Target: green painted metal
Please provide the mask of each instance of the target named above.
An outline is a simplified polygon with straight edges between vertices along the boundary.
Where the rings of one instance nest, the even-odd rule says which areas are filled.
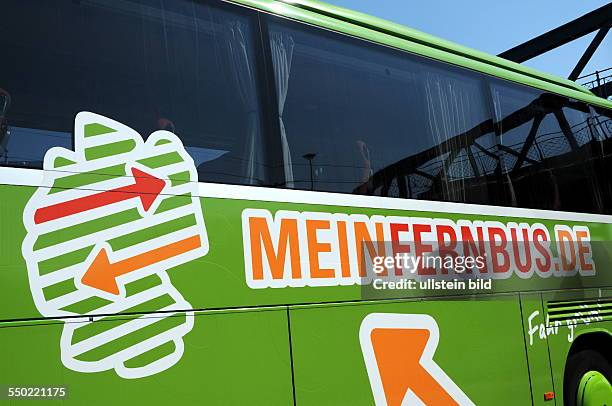
[[[209,198],[201,199],[211,246],[209,253],[204,257],[169,270],[172,283],[193,307],[199,309],[225,309],[196,312],[194,329],[185,336],[185,354],[178,364],[160,374],[133,380],[125,380],[110,372],[87,374],[70,371],[61,364],[58,343],[65,320],[42,319],[33,303],[20,245],[25,233],[19,214],[35,188],[0,185],[0,193],[7,198],[0,201],[0,210],[5,227],[1,229],[0,279],[6,292],[0,298],[0,319],[21,321],[0,322],[0,347],[9,349],[7,362],[15,367],[1,369],[0,382],[11,384],[67,384],[71,390],[70,404],[128,404],[140,399],[163,402],[181,398],[181,404],[235,404],[287,405],[292,403],[291,360],[293,364],[297,405],[340,404],[372,404],[372,396],[358,340],[359,323],[370,313],[426,314],[435,317],[440,329],[440,343],[434,359],[475,404],[507,405],[528,404],[533,391],[534,404],[551,404],[541,402],[542,391],[561,393],[563,370],[571,342],[569,329],[563,325],[558,334],[529,343],[528,318],[535,309],[540,312],[534,323],[546,323],[539,291],[553,289],[543,300],[575,300],[554,290],[571,287],[608,285],[606,278],[541,278],[499,280],[489,300],[444,300],[440,297],[425,300],[365,301],[354,303],[340,303],[361,300],[362,290],[356,286],[250,289],[245,282],[240,216],[245,208],[265,208],[274,212],[279,210],[435,217],[440,213]],[[129,320],[132,316],[117,314],[98,319],[93,325],[101,330],[79,332],[78,340]],[[575,336],[598,329],[612,330],[612,322],[587,324],[580,323],[574,332]],[[609,225],[590,223],[593,238],[607,239],[612,231]],[[153,301],[142,304],[136,311],[146,313],[158,311],[165,304]],[[450,214],[449,218],[509,220],[501,217]],[[107,390],[96,395],[96,388],[116,388],[121,391],[121,398],[115,402]],[[600,297],[599,289],[579,290],[579,297]],[[78,312],[91,314],[106,303],[100,302]],[[549,350],[554,381],[552,386],[547,369]],[[246,384],[228,392],[227,381]],[[291,329],[293,360],[288,347],[288,325]],[[516,290],[525,292],[520,305]],[[259,307],[252,310],[231,310],[239,307]],[[159,347],[157,356],[163,356],[164,347]],[[132,288],[137,292],[151,285]],[[99,357],[103,353],[91,353],[90,357]],[[164,225],[169,232],[173,224]]]
[[[468,301],[400,301],[360,304],[334,304],[314,306],[292,306],[290,312],[296,388],[297,405],[373,405],[373,399],[356,334],[364,317],[372,313],[411,314],[428,314],[435,318],[439,326],[440,340],[433,359],[476,405],[531,405],[531,398],[521,323],[518,295],[510,296]]]
[[[480,72],[511,81],[569,97],[603,107],[612,108],[612,102],[596,96],[585,88],[573,82],[514,63],[495,56],[461,46],[409,28],[361,13],[329,5],[313,0],[228,0],[234,3],[240,4],[266,12],[356,37]]]
[[[234,308],[257,306],[276,306],[290,304],[353,301],[362,299],[363,293],[361,286],[304,287],[276,289],[251,289],[245,282],[245,261],[243,256],[241,214],[246,209],[266,209],[273,213],[282,210],[311,212],[413,217],[418,218],[444,218],[452,220],[535,222],[529,219],[493,216],[382,209],[324,205],[239,200],[219,198],[201,198],[207,232],[211,237],[211,248],[206,256],[176,267],[170,271],[172,282],[194,308],[201,309]],[[36,188],[0,185],[0,194],[7,198],[0,200],[0,213],[8,213],[2,217],[4,226],[0,231],[0,239],[4,242],[0,248],[0,278],[8,294],[0,295],[0,320],[40,318],[29,293],[29,285],[25,262],[21,254],[21,244],[25,236],[21,215],[23,208]],[[579,276],[560,278],[555,277],[522,279],[515,276],[511,278],[496,280],[494,292],[505,293],[605,286],[610,285],[610,274],[601,272],[594,276],[586,278]],[[609,241],[612,237],[612,225],[598,223],[538,220],[552,231],[555,224],[584,225],[589,227],[592,240]],[[146,232],[150,237],[172,232],[183,226],[183,220],[178,218]],[[74,231],[70,228],[45,238],[43,245],[55,244],[71,237]],[[131,233],[112,243],[119,249],[142,240]],[[411,291],[396,293],[392,292],[380,298],[422,297],[422,293]],[[133,219],[130,214],[122,220],[127,224]],[[74,260],[78,262],[80,253],[76,251]],[[49,270],[59,266],[51,264]],[[89,232],[88,228],[77,234]],[[158,311],[156,307],[146,311]],[[69,253],[68,263],[73,260]],[[457,294],[449,291],[448,296]]]
[[[586,89],[572,81],[560,78],[490,54],[470,48],[461,45],[396,23],[341,7],[334,6],[317,0],[279,0],[309,10],[322,13],[376,30],[391,33],[414,42],[421,43],[451,53],[477,60],[523,74],[541,79],[570,88],[586,92]]]
[[[550,370],[550,358],[547,340],[540,339],[538,335],[530,336],[530,330],[533,325],[537,325],[545,321],[544,315],[545,311],[542,302],[542,294],[538,292],[534,293],[519,293],[520,299],[524,339],[529,370],[530,385],[532,400],[534,406],[543,406],[550,405],[550,401],[545,400],[543,394],[547,392],[554,392],[554,388]]]
[[[72,371],[64,367],[60,361],[59,341],[62,334],[62,324],[53,323],[12,327],[0,323],[0,340],[2,360],[0,379],[2,385],[19,386],[67,386],[69,397],[65,400],[43,400],[42,404],[55,405],[198,405],[292,405],[291,365],[286,311],[282,309],[251,309],[239,311],[210,311],[196,312],[194,328],[185,340],[185,356],[178,365],[158,374],[138,379],[125,379],[110,371],[95,373],[84,373]],[[41,405],[41,398],[14,400],[0,399],[0,404],[29,405]],[[131,319],[124,316],[120,319],[95,322],[103,328],[115,327]],[[149,361],[147,354],[133,360],[132,368]],[[159,348],[157,356],[164,355],[164,348]],[[91,353],[92,358],[100,355]]]
[[[573,317],[557,324],[546,319],[540,319],[544,326],[550,328],[546,332],[551,334],[546,334],[546,341],[550,355],[550,365],[554,391],[558,394],[563,392],[564,382],[565,367],[572,345],[578,337],[585,335],[596,333],[604,333],[612,336],[612,321],[593,318],[593,314],[577,311],[573,313]],[[574,290],[566,291],[546,292],[542,294],[542,299],[544,304],[550,301],[577,301],[584,300],[588,298],[609,297],[612,292],[610,289],[586,289],[582,290]],[[600,351],[605,351],[607,348],[593,348],[593,350]],[[557,325],[558,329],[552,329]]]
[[[578,392],[577,406],[599,406],[612,404],[612,387],[604,375],[597,371],[589,371],[580,380]]]
[[[463,214],[456,212],[441,212],[403,208],[389,209],[290,200],[289,192],[267,190],[255,201],[228,196],[204,197],[177,188],[198,183],[179,142],[173,138],[160,139],[141,154],[142,139],[127,139],[108,122],[84,125],[83,143],[94,138],[94,144],[81,155],[65,151],[52,162],[39,185],[0,185],[0,287],[0,344],[3,366],[0,370],[0,385],[22,386],[45,385],[68,385],[69,399],[48,402],[60,404],[172,404],[275,405],[372,404],[375,395],[360,334],[365,319],[374,313],[428,317],[438,326],[440,339],[432,359],[472,403],[488,405],[540,404],[541,391],[562,391],[563,367],[572,342],[579,334],[612,330],[611,321],[583,321],[578,315],[576,325],[561,325],[556,333],[550,335],[545,305],[549,300],[568,301],[568,309],[577,310],[572,301],[611,295],[600,288],[611,286],[610,274],[601,268],[595,276],[509,278],[496,280],[492,292],[391,292],[367,298],[359,285],[252,289],[247,283],[243,220],[245,210],[262,209],[273,215],[282,212],[375,216],[397,216],[425,219],[541,223],[552,235],[555,225],[588,226],[592,241],[612,241],[612,224],[592,221],[557,221],[505,215]],[[79,285],[80,277],[71,268],[80,265],[87,269],[97,245],[78,246],[74,241],[120,227],[125,231],[102,240],[111,251],[131,249],[163,237],[174,242],[175,234],[191,229],[208,240],[207,253],[124,284],[126,301],[150,291],[156,294],[115,311],[107,310],[115,298]],[[160,195],[158,205],[147,215],[137,208],[116,210],[76,224],[68,223],[38,232],[24,213],[28,204],[39,205],[39,199],[61,199],[66,193],[99,188],[100,183],[125,177],[134,163],[153,171],[167,171],[167,193]],[[333,17],[334,10],[315,12],[320,3],[302,2],[306,9],[275,1],[236,0],[242,4],[519,82],[603,105],[609,105],[580,90],[498,66],[441,43],[435,48],[424,36],[410,40],[343,21],[365,19],[358,16]],[[194,324],[176,340],[164,341],[128,358],[123,367],[133,372],[179,353],[181,357],[168,367],[143,377],[122,375],[112,368],[77,372],[73,364],[68,368],[62,348],[82,347],[75,361],[93,363],[122,353],[139,344],[189,325]],[[76,303],[41,312],[34,302],[35,283],[39,276],[53,281],[42,290],[44,303],[76,293],[89,292]],[[140,219],[160,219],[173,209],[181,215],[135,227]],[[139,328],[115,338],[112,333],[138,323]],[[605,248],[593,252],[594,261],[611,256]],[[113,339],[98,345],[89,345],[92,339],[107,335]],[[286,201],[268,201],[268,193],[287,196]],[[30,280],[27,269],[34,264],[38,274]],[[28,235],[32,235],[32,250],[24,249]],[[188,307],[176,309],[178,296]],[[14,400],[22,405],[38,401]],[[104,159],[98,170],[89,168]],[[117,154],[116,162],[105,162]]]

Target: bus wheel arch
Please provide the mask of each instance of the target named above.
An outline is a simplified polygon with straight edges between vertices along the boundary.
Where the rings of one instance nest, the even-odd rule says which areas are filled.
[[[601,390],[601,377],[608,382],[612,381],[612,335],[606,332],[599,331],[597,332],[587,332],[577,337],[573,343],[568,354],[565,366],[564,377],[563,398],[565,406],[588,406],[589,402],[582,402],[589,397],[588,391],[594,389]],[[612,398],[612,392],[608,395]]]

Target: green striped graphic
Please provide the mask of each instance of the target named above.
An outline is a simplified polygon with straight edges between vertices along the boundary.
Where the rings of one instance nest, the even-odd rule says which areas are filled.
[[[126,317],[126,319],[118,320],[111,318],[103,318],[84,325],[75,330],[72,339],[72,344],[74,344],[102,333],[132,320],[134,319]],[[139,304],[123,311],[123,313],[145,313],[160,310],[175,303],[174,299],[170,296],[166,294],[160,296]]]
[[[137,208],[132,208],[39,235],[34,244],[33,249],[40,250],[143,219]],[[101,182],[129,176],[127,162],[79,173],[68,173],[55,179],[49,194],[77,188],[87,188]],[[137,229],[108,241],[113,251],[119,250],[196,225],[196,219],[193,213],[142,229]],[[47,275],[74,265],[85,263],[95,248],[94,244],[68,252],[58,252],[58,255],[39,262],[39,275]],[[92,161],[132,152],[138,144],[132,138],[120,139],[109,137],[109,142],[84,148],[85,160]],[[154,330],[164,331],[183,322],[173,318],[171,322],[161,321],[154,327],[146,329],[115,341],[82,357],[92,359],[118,351],[117,347],[127,346],[128,342],[144,340],[136,336],[152,334]],[[108,299],[93,295],[66,306],[62,310],[76,314],[86,314],[91,313],[111,303]],[[177,152],[173,151],[139,159],[139,163],[151,169],[155,169],[183,162],[182,156]],[[96,335],[121,323],[104,319],[84,326],[76,330],[73,339],[77,342]],[[170,193],[159,197],[161,201],[154,214],[159,214],[191,204],[193,200],[189,193],[175,196]],[[163,284],[159,275],[153,274],[125,285],[126,297],[130,297]],[[175,304],[175,300],[170,296],[165,294],[125,310],[121,313],[135,313],[153,311]],[[74,278],[72,277],[43,288],[43,294],[47,300],[57,298],[77,290]],[[102,136],[116,132],[116,130],[100,123],[85,124],[84,132],[86,137]],[[134,359],[130,362],[135,365],[150,362],[150,357],[157,358],[159,352],[174,351],[169,347],[163,345]],[[191,181],[190,171],[184,170],[168,176],[172,187],[182,185]],[[59,157],[54,160],[54,166],[58,168],[76,164],[71,159]],[[157,141],[155,145],[171,144],[170,140],[163,139]]]
[[[105,134],[109,133],[116,132],[116,130],[99,123],[89,123],[91,124],[86,124],[84,127],[84,137],[88,137]]]
[[[65,307],[62,310],[77,314],[86,314],[107,305],[112,302],[97,296],[92,296],[85,299]]]
[[[155,238],[192,226],[196,225],[196,219],[194,214],[190,214],[185,216],[159,224],[117,237],[108,241],[113,250],[120,250]]]
[[[129,283],[125,286],[126,292],[126,297],[129,297],[144,291],[152,288],[161,284],[162,282],[161,278],[156,274],[152,274],[143,278],[133,281]]]
[[[56,157],[53,163],[53,167],[55,168],[59,168],[74,164],[77,162],[71,160],[64,157]]]
[[[126,153],[132,151],[135,147],[137,143],[133,140],[130,139],[126,140],[118,141],[113,143],[105,144],[85,149],[85,156],[87,160],[93,160],[115,155]]]
[[[190,180],[190,174],[187,170],[182,172],[170,175],[168,177],[171,181],[171,186],[176,186],[184,184],[189,182]]]
[[[92,361],[100,360],[139,343],[163,333],[173,328],[180,326],[186,322],[186,316],[183,314],[174,316],[170,316],[160,319],[154,323],[124,336],[120,337],[84,353],[74,358],[83,361]]]
[[[50,258],[43,261],[39,262],[39,275],[45,275],[64,268],[84,262],[93,249],[94,245],[73,251]]]
[[[70,175],[56,179],[49,193],[50,194],[61,192],[68,189],[82,188],[93,184],[125,176],[125,164],[121,164],[84,172]]]
[[[155,361],[171,354],[175,351],[176,347],[174,341],[169,341],[157,347],[151,349],[135,357],[124,362],[125,367],[130,368],[138,368],[149,364]]]
[[[34,250],[38,250],[98,232],[110,229],[114,227],[141,219],[141,217],[136,208],[109,215],[96,219],[48,233],[40,235],[37,239],[34,245]]]
[[[138,160],[138,162],[150,168],[155,169],[165,166],[182,162],[182,158],[179,153],[175,152],[171,152],[163,154]]]
[[[46,300],[51,300],[65,295],[73,292],[77,290],[77,289],[74,283],[74,279],[71,278],[49,286],[43,288],[43,294]]]
[[[190,194],[184,194],[182,195],[172,196],[168,197],[161,202],[156,211],[156,214],[171,210],[180,207],[190,204],[192,201]]]

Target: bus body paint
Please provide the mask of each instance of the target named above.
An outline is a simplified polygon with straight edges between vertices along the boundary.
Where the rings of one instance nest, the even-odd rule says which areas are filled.
[[[164,132],[151,135],[145,144],[128,127],[88,112],[77,117],[76,135],[92,121],[116,129],[111,137],[135,138],[135,150],[111,161],[125,166],[126,178],[108,179],[99,169],[100,180],[74,189],[57,189],[56,182],[71,172],[0,169],[3,255],[0,256],[0,343],[9,362],[20,367],[1,370],[0,383],[70,385],[70,401],[75,404],[117,403],[112,394],[93,390],[101,385],[125,387],[122,403],[140,402],[147,387],[146,399],[169,400],[166,388],[151,384],[161,377],[172,385],[171,397],[185,404],[380,404],[426,401],[433,391],[457,404],[529,404],[532,380],[526,361],[548,363],[548,352],[540,347],[551,344],[552,380],[536,386],[550,392],[561,385],[564,360],[574,338],[595,328],[609,331],[610,322],[600,317],[577,317],[566,326],[547,325],[543,306],[522,313],[520,296],[532,292],[544,303],[577,291],[584,300],[609,295],[600,289],[610,285],[610,275],[601,264],[607,253],[599,244],[612,236],[612,216],[504,208],[333,194],[179,182],[175,186],[149,160],[160,153],[176,153],[183,157],[168,166],[196,178],[189,158],[174,135]],[[482,268],[471,269],[472,277],[493,279],[493,288],[476,297],[475,292],[389,291],[381,302],[365,296],[363,288],[374,278],[367,258],[403,251],[423,256],[440,244],[449,256],[486,253],[489,258]],[[140,170],[167,182],[155,199],[143,206],[140,198],[112,198],[81,212],[35,221],[38,210],[138,184],[128,176],[130,168],[148,163],[152,168]],[[48,161],[65,154],[90,174],[110,162],[83,161],[69,151],[52,150]],[[396,379],[399,359],[413,362],[413,379]],[[437,268],[419,267],[415,277],[435,276],[438,280],[453,277]],[[246,381],[240,391],[230,396],[218,392],[227,382]],[[85,136],[76,148],[87,148]],[[457,300],[469,292],[471,300]]]
[[[537,295],[546,333],[545,303],[556,300],[591,300],[612,296],[609,271],[595,266],[602,254],[594,249],[594,242],[611,241],[612,216],[504,208],[199,183],[186,200],[198,208],[194,213],[204,246],[192,256],[168,263],[143,278],[119,277],[120,296],[139,295],[160,283],[171,290],[172,315],[165,311],[166,297],[149,298],[132,307],[112,307],[116,293],[90,286],[94,295],[67,308],[39,306],[81,291],[81,280],[60,277],[61,266],[88,264],[102,251],[84,247],[40,264],[46,288],[32,297],[37,287],[27,276],[28,262],[37,261],[21,244],[28,232],[21,215],[38,190],[52,188],[48,174],[28,169],[0,168],[0,206],[2,253],[0,260],[0,345],[7,368],[0,368],[0,382],[13,386],[38,385],[68,385],[70,394],[64,404],[139,404],[143,403],[304,405],[319,404],[371,405],[380,394],[372,384],[358,332],[369,315],[384,313],[433,320],[441,338],[428,366],[437,365],[455,386],[445,392],[453,392],[464,403],[504,405],[541,404],[542,392],[561,389],[565,358],[575,337],[592,332],[610,332],[611,321],[577,317],[568,334],[547,334],[526,349],[528,311],[521,314],[523,294]],[[448,252],[485,250],[483,241],[495,241],[488,249],[498,254],[486,272],[501,275],[490,294],[459,301],[456,291],[448,300],[423,300],[422,293],[402,293],[383,301],[363,300],[361,280],[367,276],[367,267],[355,267],[351,253],[359,241],[370,255],[385,248],[377,241],[388,233],[396,250],[428,251],[428,235],[447,243]],[[606,107],[612,104],[556,79],[485,58],[470,51],[446,52],[441,41],[431,46],[415,41],[422,37],[378,20],[334,9],[309,0],[300,1],[301,8],[271,0],[238,0],[234,2],[297,20]],[[99,334],[123,329],[132,323],[165,323],[159,331],[151,330],[88,352],[84,364],[144,343],[148,335],[187,325],[180,341],[143,350],[126,365],[97,365],[95,370],[79,370],[79,364],[66,364],[62,345],[78,345]],[[46,235],[39,243],[40,252],[64,254],[75,235],[74,230]],[[516,248],[525,229],[540,243],[533,246],[538,258],[530,264],[504,248]],[[533,356],[551,367],[552,381],[538,383],[545,391],[530,393]],[[297,217],[288,219],[275,235],[274,224],[278,213],[309,214],[303,223]],[[546,246],[551,241],[562,241],[558,272]],[[255,228],[244,229],[244,212],[267,211],[271,217],[252,216]],[[104,193],[125,183],[90,184],[89,193]],[[178,225],[164,222],[149,238],[174,233]],[[121,237],[134,231],[127,216],[117,219]],[[118,246],[138,245],[136,237],[112,241]],[[394,35],[357,26],[363,24],[378,25]],[[144,218],[149,210],[140,203],[133,209]],[[409,245],[404,234],[412,232],[419,245]],[[252,252],[252,240],[261,240],[259,251]],[[267,286],[266,275],[279,286]],[[249,285],[249,275],[262,285]],[[115,263],[134,256],[126,256],[108,262]],[[385,227],[389,218],[401,218]],[[259,270],[253,263],[259,257]]]

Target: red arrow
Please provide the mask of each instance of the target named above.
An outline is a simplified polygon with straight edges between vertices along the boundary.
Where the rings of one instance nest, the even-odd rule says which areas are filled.
[[[56,204],[49,206],[40,208],[36,210],[34,218],[35,223],[38,224],[64,217],[133,198],[139,197],[142,205],[145,211],[149,209],[166,185],[165,181],[133,167],[131,170],[135,181],[133,184]]]
[[[200,237],[196,235],[128,258],[112,263],[110,262],[106,250],[103,248],[99,251],[91,264],[80,281],[85,285],[116,295],[120,293],[116,278],[126,274],[198,248],[202,245]]]

